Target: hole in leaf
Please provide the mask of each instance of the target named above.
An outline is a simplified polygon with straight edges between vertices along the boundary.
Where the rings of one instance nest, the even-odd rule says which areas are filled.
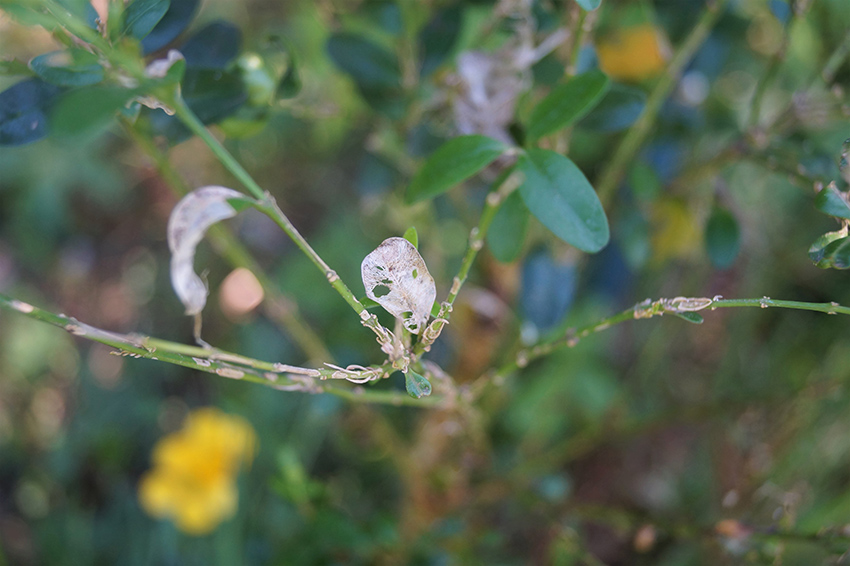
[[[372,290],[373,294],[377,297],[382,297],[387,295],[392,291],[385,285],[377,285]]]
[[[382,279],[381,282],[382,284],[387,285],[387,286],[392,284],[392,281],[388,279]]]
[[[413,279],[416,279],[418,276],[418,271],[417,269],[413,269],[412,274]]]
[[[406,320],[411,318],[413,313],[410,311],[406,311],[401,314],[401,315],[404,320]]]

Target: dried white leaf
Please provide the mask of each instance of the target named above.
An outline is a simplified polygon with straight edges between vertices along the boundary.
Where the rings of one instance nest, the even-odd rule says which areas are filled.
[[[379,304],[402,322],[406,329],[414,334],[418,334],[427,321],[436,297],[435,283],[417,249],[404,238],[394,237],[385,240],[373,251],[365,257],[361,265],[361,273],[367,296]]]
[[[166,58],[153,60],[145,69],[145,75],[150,78],[164,78],[172,66],[179,61],[184,60],[184,56],[180,51],[173,49],[168,51]]]
[[[196,248],[211,225],[219,221],[236,216],[237,210],[227,201],[235,199],[251,202],[244,194],[226,187],[214,186],[206,186],[193,191],[180,200],[170,215],[167,232],[169,247],[172,254],[170,268],[172,285],[178,297],[186,308],[186,315],[195,315],[201,312],[206,302],[208,290],[203,280],[194,272],[193,265]]]

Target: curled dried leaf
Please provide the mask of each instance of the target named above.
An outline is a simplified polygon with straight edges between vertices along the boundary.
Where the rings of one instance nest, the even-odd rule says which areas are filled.
[[[361,265],[361,273],[367,296],[376,302],[402,322],[406,329],[414,334],[418,334],[427,321],[433,304],[436,298],[436,289],[434,281],[427,268],[424,261],[414,246],[403,238],[393,237],[385,240],[375,250],[365,257]]]
[[[235,216],[239,210],[233,206],[232,201],[253,202],[247,197],[238,191],[218,186],[206,186],[198,189],[183,197],[174,208],[169,219],[167,232],[169,247],[172,254],[170,269],[172,284],[177,295],[186,308],[186,315],[195,315],[200,313],[205,305],[208,294],[208,290],[203,280],[194,272],[193,265],[196,248],[211,225],[219,221]]]

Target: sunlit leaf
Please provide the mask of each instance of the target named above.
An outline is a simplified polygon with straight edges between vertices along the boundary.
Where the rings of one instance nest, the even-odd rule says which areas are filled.
[[[170,270],[172,285],[178,297],[185,307],[187,316],[200,313],[205,305],[208,294],[208,290],[204,282],[194,271],[193,265],[196,247],[200,243],[209,227],[219,221],[235,216],[238,212],[233,202],[252,203],[250,199],[240,192],[225,187],[215,186],[207,186],[195,190],[181,199],[174,208],[169,218],[167,234],[171,258]]]
[[[414,247],[418,248],[418,233],[415,227],[413,225],[407,229],[403,235],[403,238],[410,242]]]
[[[556,87],[533,109],[527,126],[526,135],[529,142],[533,142],[542,137],[555,132],[570,125],[585,115],[597,104],[608,87],[609,83],[607,76],[597,70],[593,70],[571,78],[566,82]]]
[[[385,240],[373,251],[365,257],[361,265],[361,274],[367,296],[378,303],[395,317],[401,320],[406,329],[414,334],[418,334],[427,321],[436,297],[435,283],[416,247],[404,238],[393,237]]]
[[[406,202],[413,203],[435,197],[479,172],[492,162],[508,149],[507,144],[481,135],[467,135],[453,138],[441,146],[426,160],[412,180],[406,193]]]
[[[518,190],[531,213],[559,238],[581,250],[592,253],[599,251],[609,242],[610,234],[607,219],[603,208],[592,186],[578,167],[566,157],[550,150],[532,149],[519,158],[517,167],[524,175],[524,181]]]

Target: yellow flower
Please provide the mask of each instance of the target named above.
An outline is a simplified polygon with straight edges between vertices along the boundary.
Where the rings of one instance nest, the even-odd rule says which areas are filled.
[[[141,505],[151,516],[162,519],[171,518],[180,530],[190,535],[201,535],[209,533],[221,522],[236,513],[238,499],[236,477],[242,464],[249,464],[255,455],[256,435],[250,424],[242,418],[226,414],[214,408],[202,408],[190,413],[182,429],[164,437],[154,447],[152,458],[154,467],[143,476],[138,489]]]
[[[621,29],[599,41],[596,47],[600,68],[613,79],[629,82],[638,82],[644,79],[652,77],[660,73],[665,67],[670,52],[666,42],[656,28],[648,24],[642,24]]]

